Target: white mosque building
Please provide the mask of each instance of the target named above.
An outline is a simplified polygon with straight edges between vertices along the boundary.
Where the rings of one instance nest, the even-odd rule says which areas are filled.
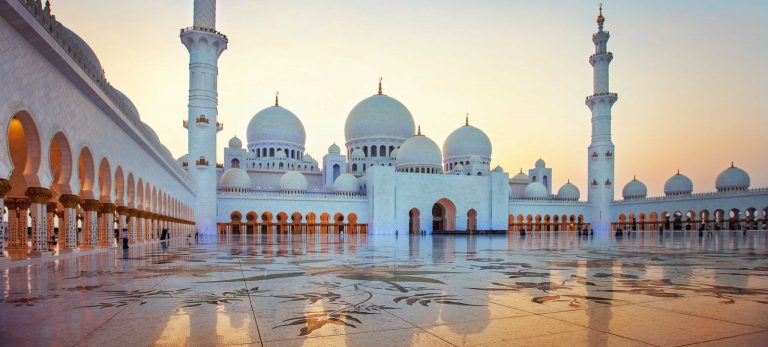
[[[492,140],[468,120],[449,135],[441,147],[422,132],[407,106],[385,93],[379,80],[378,92],[358,103],[347,115],[343,147],[334,143],[317,159],[305,151],[306,131],[299,117],[276,101],[255,114],[248,125],[246,139],[232,138],[224,150],[223,164],[218,164],[216,134],[224,128],[218,118],[218,58],[227,48],[228,38],[216,30],[216,0],[194,0],[194,25],[181,30],[180,39],[190,54],[188,119],[182,123],[188,131],[188,154],[175,160],[153,130],[145,124],[130,99],[109,83],[96,54],[81,37],[56,20],[48,3],[37,0],[0,0],[0,72],[7,83],[0,86],[0,121],[5,135],[0,141],[0,221],[0,251],[46,252],[53,247],[73,249],[114,246],[111,230],[128,228],[132,243],[157,238],[159,229],[169,228],[175,236],[192,232],[215,233],[289,232],[404,233],[508,232],[523,230],[569,231],[591,229],[602,235],[615,228],[630,229],[765,228],[768,221],[768,188],[751,188],[749,174],[731,164],[717,177],[716,192],[694,192],[693,182],[679,171],[665,183],[665,196],[647,197],[647,187],[637,178],[623,185],[621,196],[615,196],[614,161],[617,154],[611,139],[611,108],[619,97],[609,89],[609,65],[614,56],[607,49],[608,37],[601,10],[592,39],[596,52],[588,59],[594,70],[594,89],[585,101],[592,114],[592,137],[585,154],[588,170],[587,192],[583,195],[570,181],[556,190],[552,186],[554,170],[538,159],[533,168],[513,175],[493,163]]]

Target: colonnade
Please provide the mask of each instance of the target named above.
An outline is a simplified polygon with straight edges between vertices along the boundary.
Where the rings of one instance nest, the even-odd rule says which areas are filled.
[[[120,230],[127,228],[130,244],[155,240],[160,238],[162,229],[168,229],[169,237],[194,234],[194,221],[166,215],[93,199],[84,199],[77,195],[63,194],[54,197],[54,190],[40,187],[30,187],[25,190],[24,197],[10,197],[6,195],[13,189],[9,180],[0,179],[0,258],[5,257],[7,252],[12,253],[38,255],[54,250],[62,251],[114,247],[119,244]],[[7,228],[4,219],[7,208]]]

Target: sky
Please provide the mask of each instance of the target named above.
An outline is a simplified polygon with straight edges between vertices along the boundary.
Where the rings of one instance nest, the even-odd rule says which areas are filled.
[[[345,117],[358,102],[375,93],[379,75],[383,77],[384,93],[401,101],[410,110],[423,133],[441,145],[450,132],[463,125],[466,112],[471,124],[485,131],[493,143],[493,166],[500,165],[513,175],[542,157],[553,170],[553,188],[571,180],[586,196],[587,149],[590,139],[590,112],[583,99],[592,92],[592,69],[587,59],[595,50],[590,36],[595,32],[598,2],[582,1],[401,0],[379,1],[342,0],[306,1],[218,0],[217,29],[229,37],[229,47],[219,59],[219,121],[225,124],[218,136],[219,163],[223,160],[223,147],[234,134],[245,140],[247,124],[254,114],[272,104],[275,91],[280,91],[281,105],[298,115],[307,131],[306,151],[319,160],[333,142],[343,147]],[[751,175],[753,187],[768,187],[768,63],[768,1],[644,1],[604,1],[605,28],[612,34],[607,48],[615,54],[611,67],[611,90],[620,96],[612,111],[617,193],[635,175],[647,184],[650,196],[663,195],[663,183],[679,169],[693,180],[695,192],[713,191],[716,176],[733,161]],[[181,122],[187,115],[188,53],[179,40],[179,29],[192,24],[192,0],[53,0],[52,7],[57,19],[84,38],[97,54],[111,84],[129,96],[139,109],[142,120],[150,125],[176,157],[186,154],[187,136]]]

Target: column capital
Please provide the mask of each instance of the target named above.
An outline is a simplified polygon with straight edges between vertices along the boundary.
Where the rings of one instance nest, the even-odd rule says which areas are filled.
[[[101,203],[100,210],[101,213],[107,213],[114,214],[114,213],[116,210],[117,206],[113,203]]]
[[[56,202],[48,202],[47,205],[47,212],[50,213],[56,213],[57,207],[57,206]]]
[[[117,206],[116,210],[119,215],[128,215],[129,211],[129,209],[125,206]]]
[[[80,197],[76,195],[68,194],[62,194],[59,198],[59,200],[65,208],[77,208],[81,201]]]
[[[49,202],[52,197],[52,193],[50,189],[39,187],[30,187],[25,191],[25,195],[31,203],[42,204]]]
[[[81,204],[82,208],[86,211],[98,211],[101,204],[99,200],[91,199],[86,199],[81,202]]]
[[[9,180],[4,179],[0,179],[0,198],[4,198],[6,194],[10,191],[12,186],[11,185]]]
[[[127,215],[129,216],[138,217],[138,210],[134,208],[128,208],[127,211]]]

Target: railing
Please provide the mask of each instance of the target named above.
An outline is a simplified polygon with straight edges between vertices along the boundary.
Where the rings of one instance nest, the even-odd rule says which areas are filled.
[[[228,39],[227,36],[222,33],[210,28],[196,26],[192,26],[190,27],[183,28],[180,30],[180,34],[183,34],[187,32],[196,31],[201,31],[205,32],[212,33],[218,36],[228,43]]]
[[[562,199],[554,195],[550,195],[545,198],[510,198],[509,201],[511,203],[553,203],[562,204],[585,205],[589,205],[589,202],[573,200],[566,199]]]
[[[200,159],[199,159],[195,162],[197,166],[209,166],[209,162],[203,158],[202,158]]]
[[[200,116],[195,119],[196,123],[204,123],[208,124],[209,122],[208,118],[204,117],[205,116]]]
[[[595,98],[597,98],[607,96],[618,97],[618,94],[616,93],[612,93],[609,92],[605,93],[596,93],[585,98],[585,102],[587,102]]]
[[[277,190],[254,189],[240,190],[235,190],[231,191],[224,189],[219,189],[218,194],[222,196],[257,198],[282,199],[288,199],[292,200],[297,198],[311,200],[355,200],[362,201],[367,200],[367,196],[363,193],[353,194],[337,194],[325,191],[288,192],[284,192]]]
[[[749,194],[759,194],[768,193],[768,187],[763,187],[759,188],[753,188],[742,190],[733,190],[718,192],[713,192],[695,193],[682,195],[659,196],[642,198],[619,200],[614,201],[614,203],[637,203],[649,201],[674,200],[685,200],[695,198],[720,197],[730,197]]]

